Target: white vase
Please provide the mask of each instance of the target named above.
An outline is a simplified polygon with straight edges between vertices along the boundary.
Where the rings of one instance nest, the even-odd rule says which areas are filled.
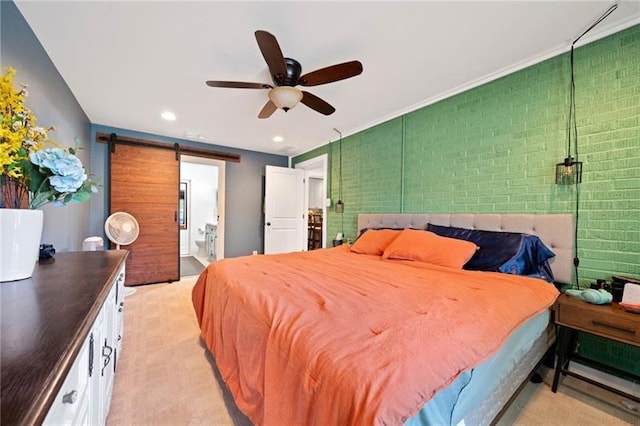
[[[0,208],[0,282],[12,281],[24,279],[31,277],[38,259],[43,226],[43,210],[10,209]]]

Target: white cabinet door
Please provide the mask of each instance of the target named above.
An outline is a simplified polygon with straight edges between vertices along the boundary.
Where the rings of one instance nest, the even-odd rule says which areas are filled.
[[[101,354],[101,379],[103,383],[102,390],[104,392],[102,406],[105,423],[110,406],[115,370],[115,364],[117,337],[116,293],[117,285],[114,285],[111,290],[103,306],[104,316],[103,326],[102,328],[103,332]]]
[[[91,373],[90,378],[91,396],[89,417],[92,425],[101,425],[105,423],[106,419],[103,408],[104,404],[104,392],[102,388],[104,384],[101,377],[102,363],[102,348],[104,340],[103,325],[105,318],[104,309],[101,309],[95,321],[91,331],[92,345],[92,356],[90,366]]]
[[[93,368],[91,379],[92,396],[90,417],[92,425],[105,425],[110,406],[115,370],[116,345],[120,326],[117,315],[117,300],[119,285],[117,279],[109,293],[95,321],[92,330],[93,342]]]
[[[265,187],[265,208],[264,253],[268,254],[301,251],[305,249],[304,233],[306,216],[304,210],[304,170],[270,166],[266,166]]]
[[[114,369],[117,369],[117,363],[122,352],[122,347],[124,332],[124,305],[125,289],[124,285],[125,275],[125,265],[123,265],[118,275],[116,282],[116,302],[115,325],[115,342]]]

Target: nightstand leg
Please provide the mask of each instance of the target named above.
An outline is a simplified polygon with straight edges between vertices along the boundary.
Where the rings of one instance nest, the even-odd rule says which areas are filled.
[[[558,330],[558,356],[551,390],[555,393],[557,390],[559,379],[560,374],[564,366],[566,356],[569,348],[570,340],[570,332],[567,328],[560,326]]]
[[[543,365],[551,369],[555,369],[555,363],[556,347],[557,343],[554,343],[547,351],[544,357]]]

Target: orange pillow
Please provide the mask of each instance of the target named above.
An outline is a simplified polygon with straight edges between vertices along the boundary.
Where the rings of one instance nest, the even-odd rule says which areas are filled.
[[[351,251],[361,254],[382,255],[386,247],[402,232],[401,230],[385,229],[376,230],[374,229],[369,229],[362,234],[354,243],[350,248]]]
[[[383,255],[383,259],[398,259],[418,261],[443,266],[455,268],[462,268],[465,263],[470,260],[478,248],[478,246],[472,242],[453,238],[443,237],[429,231],[425,231],[409,229],[404,229],[397,238],[392,241],[384,251]]]

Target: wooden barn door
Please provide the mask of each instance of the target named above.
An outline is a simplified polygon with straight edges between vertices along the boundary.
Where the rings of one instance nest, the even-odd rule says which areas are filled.
[[[179,281],[179,227],[177,217],[180,170],[179,154],[175,151],[162,148],[116,142],[110,146],[109,169],[110,182],[109,205],[110,213],[121,211],[129,213],[135,217],[140,227],[139,237],[133,244],[121,247],[130,251],[127,261],[125,285],[130,286],[153,283]]]

